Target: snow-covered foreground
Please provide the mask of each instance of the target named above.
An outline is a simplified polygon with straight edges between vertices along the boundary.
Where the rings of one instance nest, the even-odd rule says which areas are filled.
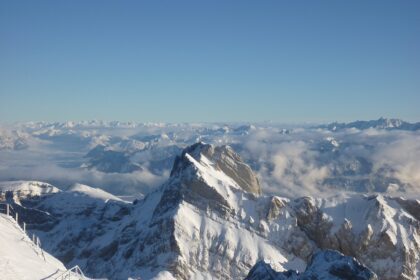
[[[3,280],[35,280],[46,279],[53,276],[58,276],[62,273],[67,270],[61,262],[46,252],[41,253],[39,249],[23,231],[21,230],[13,219],[3,214],[0,214],[0,278]]]

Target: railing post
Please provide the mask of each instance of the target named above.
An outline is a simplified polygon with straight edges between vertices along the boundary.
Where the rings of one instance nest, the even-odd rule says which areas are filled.
[[[9,208],[9,204],[5,204],[7,205],[6,209],[7,207],[7,211],[5,212],[7,212],[7,216],[9,216],[9,212],[10,212]]]
[[[23,230],[26,234],[26,224],[27,223],[23,222]]]
[[[17,224],[19,225],[18,220],[18,213],[16,211],[16,215],[15,219]]]

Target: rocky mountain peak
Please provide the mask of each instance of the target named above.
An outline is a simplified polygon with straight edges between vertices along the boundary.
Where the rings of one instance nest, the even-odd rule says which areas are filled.
[[[200,163],[210,164],[215,170],[220,171],[235,181],[238,186],[245,191],[257,195],[261,195],[261,188],[258,179],[251,169],[231,147],[226,145],[220,146],[215,146],[201,142],[199,142],[184,149],[181,155],[176,157],[173,168],[171,172],[171,177],[178,175],[183,172],[186,168],[192,164],[194,164],[189,157]]]

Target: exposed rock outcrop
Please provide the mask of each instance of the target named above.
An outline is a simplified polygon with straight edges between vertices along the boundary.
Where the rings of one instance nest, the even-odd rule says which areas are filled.
[[[420,221],[416,218],[418,202],[396,198],[387,197],[379,195],[371,196],[355,196],[325,200],[317,200],[310,198],[301,198],[293,201],[291,205],[296,215],[298,225],[319,248],[326,249],[335,249],[347,255],[355,257],[370,267],[383,279],[416,279],[419,275],[416,267],[419,263],[420,243],[419,245]]]
[[[306,268],[305,272],[301,273],[291,270],[283,272],[278,272],[271,268],[271,266],[263,261],[258,262],[251,270],[247,277],[244,279],[249,280],[308,280],[312,279],[339,280],[378,280],[377,276],[369,269],[361,264],[354,258],[345,256],[337,251],[329,250],[316,252],[311,261]]]

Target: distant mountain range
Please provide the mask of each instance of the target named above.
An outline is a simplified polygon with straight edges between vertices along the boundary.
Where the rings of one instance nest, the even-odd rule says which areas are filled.
[[[420,129],[420,122],[412,123],[407,122],[400,119],[390,119],[382,117],[376,120],[362,121],[358,121],[347,123],[340,123],[336,122],[325,125],[317,126],[323,128],[325,128],[329,130],[334,131],[351,128],[361,129],[360,130],[372,128],[378,129],[397,130],[402,130],[415,131]]]

